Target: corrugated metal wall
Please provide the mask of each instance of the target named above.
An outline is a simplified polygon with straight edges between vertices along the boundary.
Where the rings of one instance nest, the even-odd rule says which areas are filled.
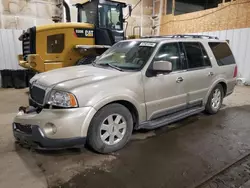
[[[20,41],[18,39],[22,32],[22,30],[1,29],[0,29],[0,70],[7,69],[21,69],[21,68],[18,64],[17,55],[22,53],[22,45]]]
[[[22,53],[22,45],[20,41],[18,39],[21,34],[24,31],[20,30],[4,29],[0,29],[0,70],[7,69],[14,69],[12,70],[22,69],[18,64],[18,62],[17,55]],[[0,88],[1,86],[1,75],[0,77]]]
[[[193,34],[201,34],[205,35],[216,36],[220,39],[225,40],[229,40],[230,46],[232,50],[235,57],[239,72],[238,77],[243,78],[244,78],[249,86],[250,82],[250,28],[244,28],[242,29],[225,30],[219,31],[210,32],[196,33]]]
[[[238,66],[239,73],[239,77],[245,78],[247,83],[250,84],[250,28],[246,28],[242,29],[227,30],[210,32],[198,33],[194,34],[201,34],[219,37],[221,39],[230,41],[230,45],[235,56]],[[22,30],[0,29],[0,70],[7,69],[23,69],[18,65],[17,56],[18,54],[22,53],[22,48],[21,43],[18,39],[22,32]],[[1,79],[0,82],[1,85]]]

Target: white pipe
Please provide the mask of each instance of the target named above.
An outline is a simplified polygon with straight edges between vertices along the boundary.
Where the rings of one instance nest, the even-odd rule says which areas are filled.
[[[162,12],[163,4],[163,0],[160,0],[160,4],[159,9],[160,9],[159,11],[158,20],[159,24],[157,25],[159,25],[157,29],[157,34],[159,37],[160,33],[161,22]]]
[[[141,0],[141,22],[140,26],[141,24],[140,28],[141,26],[141,31],[140,35],[143,36],[143,0]]]

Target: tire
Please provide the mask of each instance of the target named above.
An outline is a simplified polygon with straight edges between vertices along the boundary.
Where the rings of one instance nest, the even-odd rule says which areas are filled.
[[[208,98],[208,100],[205,108],[205,112],[207,112],[209,114],[215,114],[220,110],[223,100],[224,96],[224,92],[222,86],[219,84],[214,87],[214,88],[211,92]],[[218,92],[220,93],[217,93],[217,99],[216,96],[214,96],[216,92]],[[220,97],[218,97],[219,96],[220,94]]]
[[[76,63],[77,67],[79,65],[85,65],[93,63],[96,58],[96,56],[88,56],[84,57],[78,60]]]
[[[133,128],[133,121],[132,116],[130,112],[127,108],[120,104],[115,103],[106,106],[99,110],[95,115],[92,120],[88,131],[87,140],[87,144],[95,151],[103,154],[113,152],[118,150],[124,147],[129,140],[132,134]],[[125,129],[120,127],[126,127]],[[115,137],[114,134],[118,134]],[[116,123],[115,125],[111,123]]]

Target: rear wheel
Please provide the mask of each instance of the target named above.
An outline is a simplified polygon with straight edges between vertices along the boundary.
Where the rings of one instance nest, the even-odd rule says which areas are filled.
[[[223,100],[224,94],[222,86],[219,83],[212,91],[209,96],[208,99],[206,106],[205,111],[210,114],[214,114],[218,112],[221,107]]]
[[[85,65],[93,63],[96,58],[96,56],[87,56],[85,57],[84,57],[80,59],[76,62],[76,65]]]
[[[127,108],[122,105],[114,103],[106,106],[99,110],[93,118],[90,125],[88,132],[87,138],[87,142],[91,148],[100,153],[108,153],[113,152],[122,148],[129,140],[131,136],[133,128],[133,123],[132,116],[130,112]]]

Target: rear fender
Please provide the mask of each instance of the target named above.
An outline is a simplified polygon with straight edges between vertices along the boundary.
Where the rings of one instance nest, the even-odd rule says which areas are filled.
[[[204,102],[205,106],[206,105],[208,98],[210,94],[215,87],[217,85],[222,82],[226,84],[227,84],[226,80],[224,79],[220,79],[218,80],[217,80],[213,83],[209,89],[203,102]]]

